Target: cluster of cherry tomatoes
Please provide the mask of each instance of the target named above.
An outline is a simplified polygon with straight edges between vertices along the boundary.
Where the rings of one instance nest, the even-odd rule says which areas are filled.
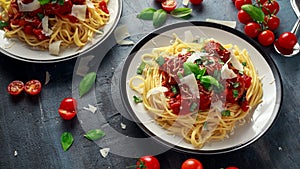
[[[256,0],[256,4],[252,4],[252,0],[232,0],[236,8],[239,10],[237,15],[238,19],[241,23],[245,24],[244,29],[244,33],[248,36],[252,38],[256,38],[260,44],[264,46],[268,46],[274,43],[275,39],[274,31],[279,27],[280,23],[280,19],[275,15],[280,11],[280,6],[276,0]],[[290,32],[283,32],[279,37],[277,41],[275,42],[276,46],[284,50],[291,51],[297,42],[297,36]],[[264,21],[260,22],[255,21],[251,15],[242,9],[242,5],[249,4],[257,6],[261,10],[264,15]]]
[[[171,12],[172,11],[176,8],[177,4],[176,0],[154,0],[157,2],[161,3],[162,8],[167,12]],[[194,5],[198,5],[202,3],[204,1],[202,0],[189,0],[190,3]]]
[[[137,165],[126,167],[127,168],[145,169],[143,168],[151,169],[160,169],[160,164],[157,158],[153,156],[147,155],[149,156],[144,156],[139,158],[136,164]],[[199,160],[193,158],[189,158],[182,163],[181,168],[182,169],[204,169],[203,165],[202,164]],[[224,169],[240,169],[237,167],[233,166],[229,166]]]
[[[38,80],[32,80],[28,81],[24,84],[22,81],[18,80],[13,80],[7,87],[7,92],[10,94],[15,96],[21,94],[24,90],[27,94],[32,95],[36,95],[40,93],[42,88],[42,85],[40,81]]]

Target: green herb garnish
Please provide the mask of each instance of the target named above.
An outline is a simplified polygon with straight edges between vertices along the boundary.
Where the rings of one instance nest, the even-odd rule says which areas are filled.
[[[231,114],[230,110],[223,110],[221,113],[222,116],[230,116],[230,112]]]
[[[67,132],[64,132],[61,136],[61,144],[64,151],[67,151],[70,147],[72,144],[74,140],[74,139],[71,133]]]
[[[142,98],[139,97],[134,95],[133,98],[135,103],[139,103],[143,102]]]
[[[80,82],[79,87],[79,93],[80,97],[81,97],[87,93],[93,86],[95,82],[96,78],[96,74],[95,72],[91,72],[87,74],[86,74]]]
[[[105,136],[105,134],[102,130],[98,129],[92,129],[94,130],[90,130],[83,136],[86,138],[93,141],[97,140]]]
[[[139,66],[137,70],[137,74],[141,75],[146,65],[145,61],[144,63],[143,61]]]
[[[165,63],[165,60],[163,56],[159,56],[155,61],[161,66]]]

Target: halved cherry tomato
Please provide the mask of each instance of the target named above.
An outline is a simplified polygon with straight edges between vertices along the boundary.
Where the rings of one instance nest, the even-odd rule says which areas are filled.
[[[146,156],[140,157],[136,164],[136,169],[160,169],[160,164],[158,160],[158,159],[153,156],[147,155],[149,156]]]
[[[23,82],[18,80],[15,80],[13,81],[8,85],[7,90],[9,94],[14,95],[19,95],[24,89],[24,84]]]
[[[194,5],[198,5],[202,3],[204,1],[202,0],[190,0],[190,2]]]
[[[38,80],[31,80],[25,83],[25,87],[24,88],[26,93],[32,95],[36,95],[40,93],[42,88],[42,85],[40,81]]]
[[[188,160],[184,161],[181,167],[181,169],[203,169],[203,166],[201,162],[196,159],[190,158],[192,159],[186,159]]]
[[[174,0],[166,0],[161,3],[162,7],[166,12],[170,12],[174,10],[176,8],[177,4],[178,3]]]
[[[70,120],[74,118],[77,113],[77,102],[74,98],[70,97],[66,98],[65,98],[61,101],[60,106],[58,110],[60,116],[65,120]]]

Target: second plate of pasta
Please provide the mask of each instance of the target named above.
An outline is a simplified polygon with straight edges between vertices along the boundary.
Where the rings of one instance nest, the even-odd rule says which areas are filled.
[[[137,43],[124,63],[124,69],[121,79],[121,92],[125,107],[143,130],[150,136],[155,136],[156,140],[163,144],[181,151],[204,154],[211,154],[229,152],[247,146],[260,138],[270,128],[277,116],[281,102],[281,80],[277,69],[271,58],[253,41],[241,33],[229,27],[213,23],[201,22],[183,22],[166,26],[151,33]]]

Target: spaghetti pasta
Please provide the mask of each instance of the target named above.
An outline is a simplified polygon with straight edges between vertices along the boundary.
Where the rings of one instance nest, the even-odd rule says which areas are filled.
[[[129,83],[129,87],[140,95],[144,106],[157,123],[169,132],[175,134],[182,136],[188,142],[197,148],[201,148],[208,142],[214,140],[221,140],[227,137],[234,129],[237,124],[244,121],[247,115],[251,116],[251,110],[262,102],[262,84],[259,78],[249,55],[245,49],[241,50],[237,46],[227,45],[222,45],[214,39],[206,39],[198,43],[186,43],[174,35],[175,39],[170,46],[161,47],[153,49],[151,53],[147,53],[142,56],[142,62],[138,69],[138,74],[130,79]]]
[[[0,0],[0,5],[2,9],[0,20],[1,20],[0,28],[5,30],[5,36],[11,38],[17,38],[25,42],[30,46],[43,50],[48,49],[50,45],[56,42],[60,42],[59,47],[65,48],[74,45],[78,47],[84,46],[97,34],[101,35],[102,33],[101,29],[109,20],[110,15],[107,6],[108,0],[30,0]]]

